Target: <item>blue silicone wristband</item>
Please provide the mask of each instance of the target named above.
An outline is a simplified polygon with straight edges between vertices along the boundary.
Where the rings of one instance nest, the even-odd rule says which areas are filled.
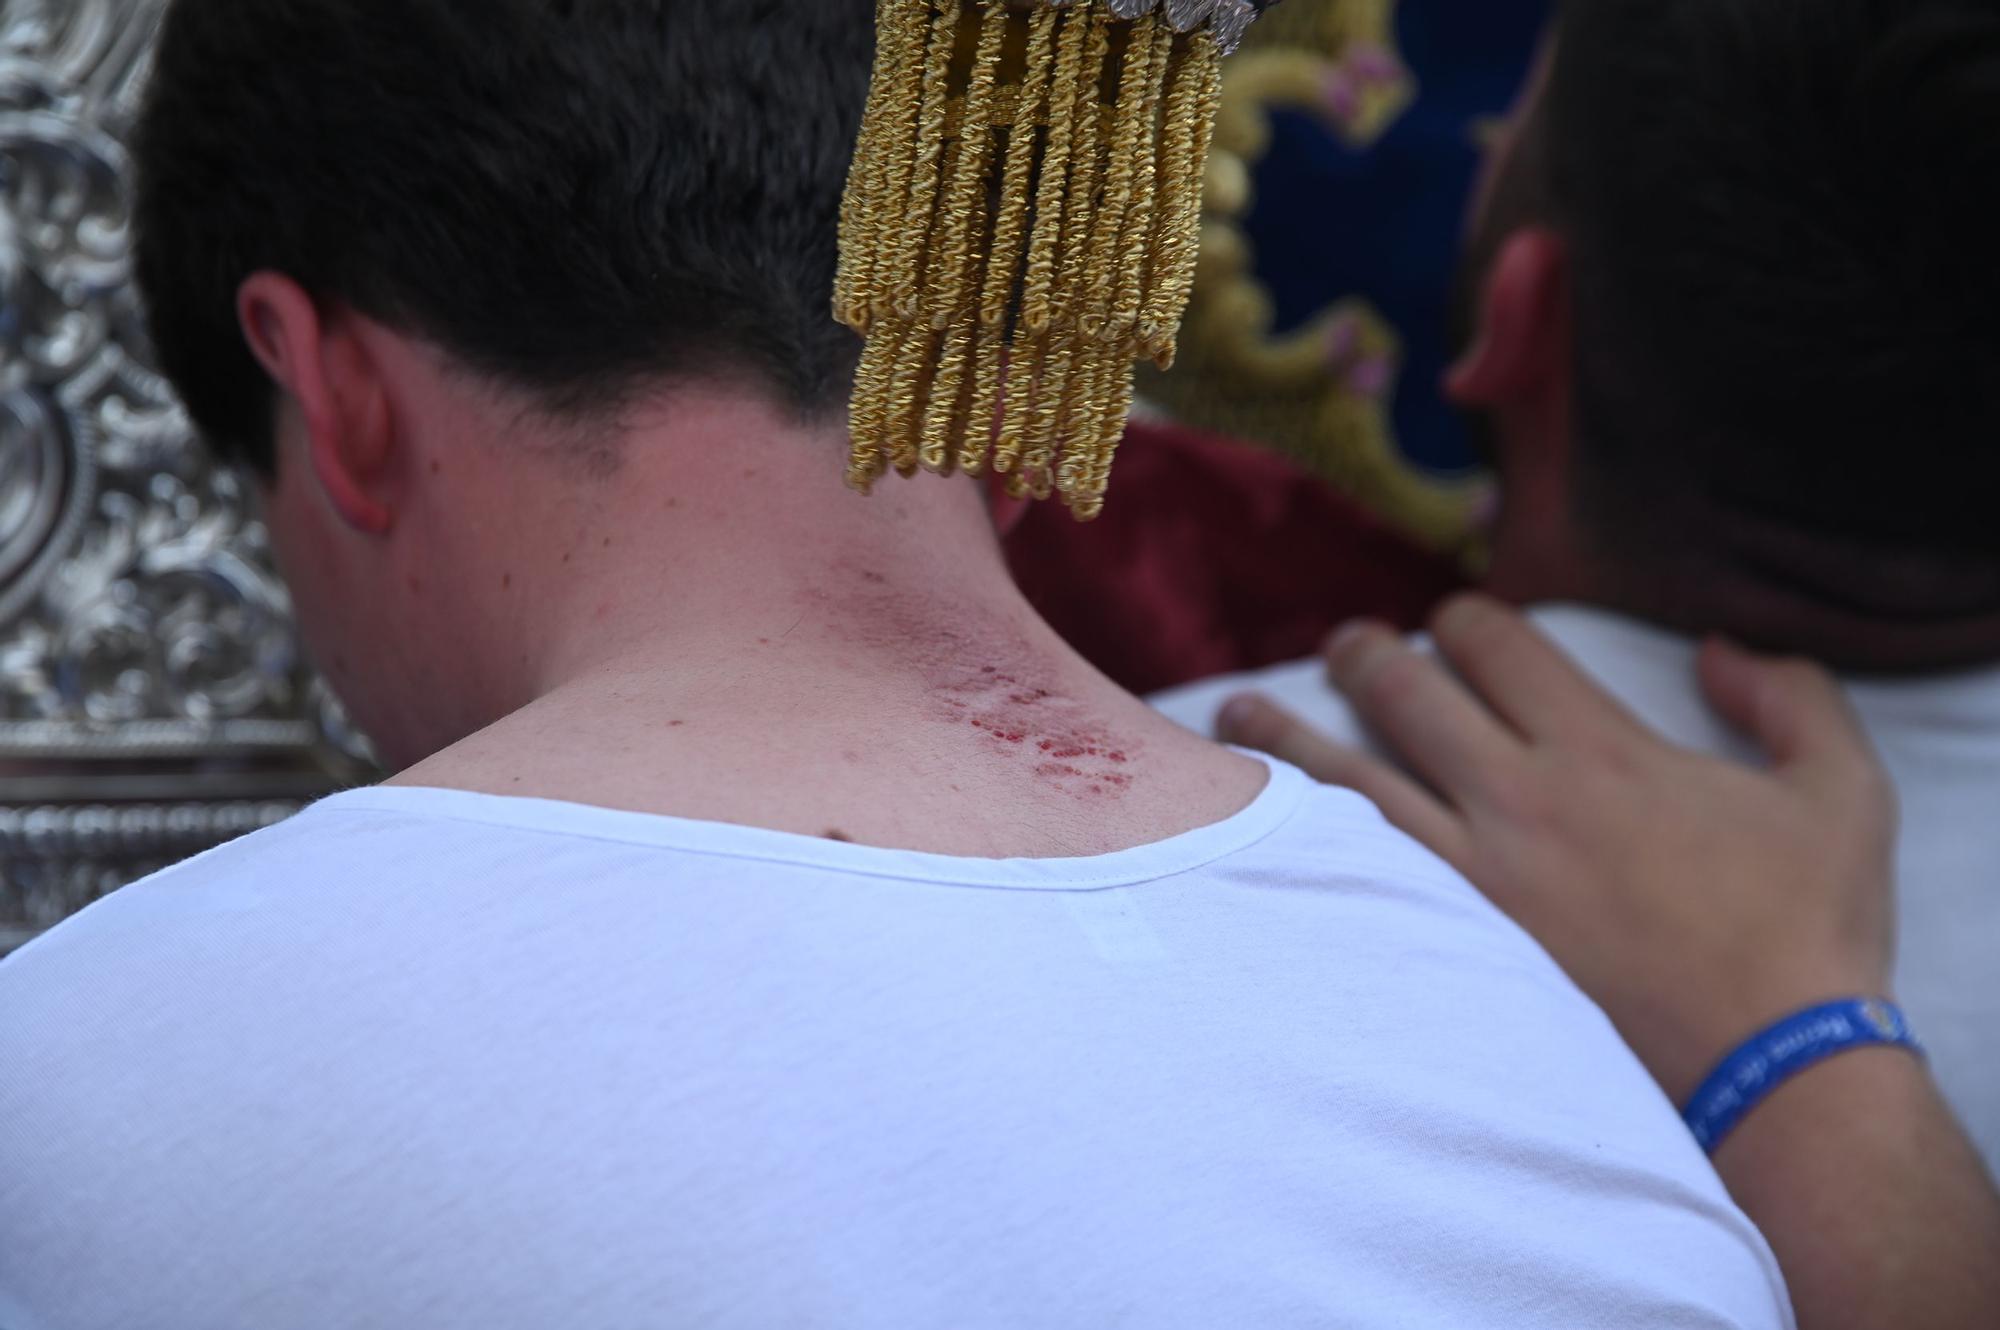
[[[1785,1081],[1824,1060],[1851,1049],[1882,1045],[1900,1046],[1922,1054],[1899,1007],[1883,1000],[1855,998],[1826,1003],[1794,1014],[1757,1033],[1724,1058],[1690,1099],[1682,1116],[1700,1144],[1711,1154],[1746,1114]]]

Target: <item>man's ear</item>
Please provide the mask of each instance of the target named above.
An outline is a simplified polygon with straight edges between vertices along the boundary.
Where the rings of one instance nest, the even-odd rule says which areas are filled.
[[[319,485],[338,515],[354,529],[375,535],[388,531],[395,522],[389,484],[394,435],[387,391],[372,356],[357,335],[352,315],[324,312],[296,282],[280,273],[261,271],[245,279],[237,294],[239,325],[252,353],[282,391],[296,402],[306,429],[308,454]]]
[[[1518,229],[1506,237],[1488,268],[1481,296],[1477,336],[1446,374],[1445,394],[1459,406],[1489,412],[1548,406],[1548,393],[1566,393],[1572,352],[1568,252],[1563,238],[1551,228],[1535,226]]]

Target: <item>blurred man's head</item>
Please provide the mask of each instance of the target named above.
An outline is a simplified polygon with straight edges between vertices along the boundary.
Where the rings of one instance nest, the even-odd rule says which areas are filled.
[[[463,647],[529,571],[495,564],[494,545],[536,533],[484,529],[525,518],[583,525],[616,495],[630,425],[696,399],[727,402],[744,419],[840,436],[857,343],[830,319],[837,212],[873,50],[870,0],[174,0],[166,15],[138,148],[138,268],[160,360],[212,447],[268,481],[272,530],[310,645],[375,734],[413,731],[404,747],[419,752],[510,703]],[[841,450],[828,444],[827,485],[837,497]],[[728,458],[728,438],[702,445]]]
[[[2000,195],[2000,2],[1986,0],[1564,0],[1550,55],[1503,140],[1477,206],[1461,312],[1465,349],[1449,387],[1487,426],[1507,497],[1495,577],[1502,592],[1594,596],[1692,629],[1721,629],[1858,667],[1923,668],[2000,656],[2000,524],[1989,508],[2000,483],[2000,269],[1992,245]]]

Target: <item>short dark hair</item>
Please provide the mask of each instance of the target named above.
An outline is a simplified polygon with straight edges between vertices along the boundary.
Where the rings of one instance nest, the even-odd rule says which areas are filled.
[[[433,342],[466,367],[523,390],[560,415],[588,415],[649,381],[684,374],[748,373],[802,415],[833,408],[849,386],[857,344],[829,315],[840,195],[869,76],[873,27],[870,0],[174,0],[165,16],[137,136],[136,270],[158,356],[200,431],[226,459],[271,469],[274,388],[244,344],[233,308],[239,283],[257,269],[281,270],[307,289]]]
[[[1567,237],[1573,264],[1579,463],[1584,499],[1601,528],[1636,539],[1704,541],[1717,523],[1785,533],[1773,546],[1853,551],[1871,549],[1988,569],[1976,579],[2000,609],[2000,521],[1993,496],[2000,491],[2000,0],[1564,0],[1553,71],[1531,132],[1551,218]],[[1897,563],[1898,586],[1910,585],[1908,561]]]

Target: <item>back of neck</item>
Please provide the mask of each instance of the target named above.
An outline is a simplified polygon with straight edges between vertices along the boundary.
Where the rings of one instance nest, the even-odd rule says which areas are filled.
[[[679,416],[672,440],[628,441],[620,471],[575,505],[569,527],[543,533],[545,583],[522,587],[534,620],[511,631],[533,639],[516,710],[405,773],[400,781],[544,797],[946,853],[1007,856],[1094,853],[1147,842],[1225,817],[1247,804],[1263,781],[1263,769],[1174,728],[1079,659],[1027,606],[1010,580],[980,491],[970,479],[889,481],[868,499],[842,489],[843,441],[724,406],[696,422]]]

